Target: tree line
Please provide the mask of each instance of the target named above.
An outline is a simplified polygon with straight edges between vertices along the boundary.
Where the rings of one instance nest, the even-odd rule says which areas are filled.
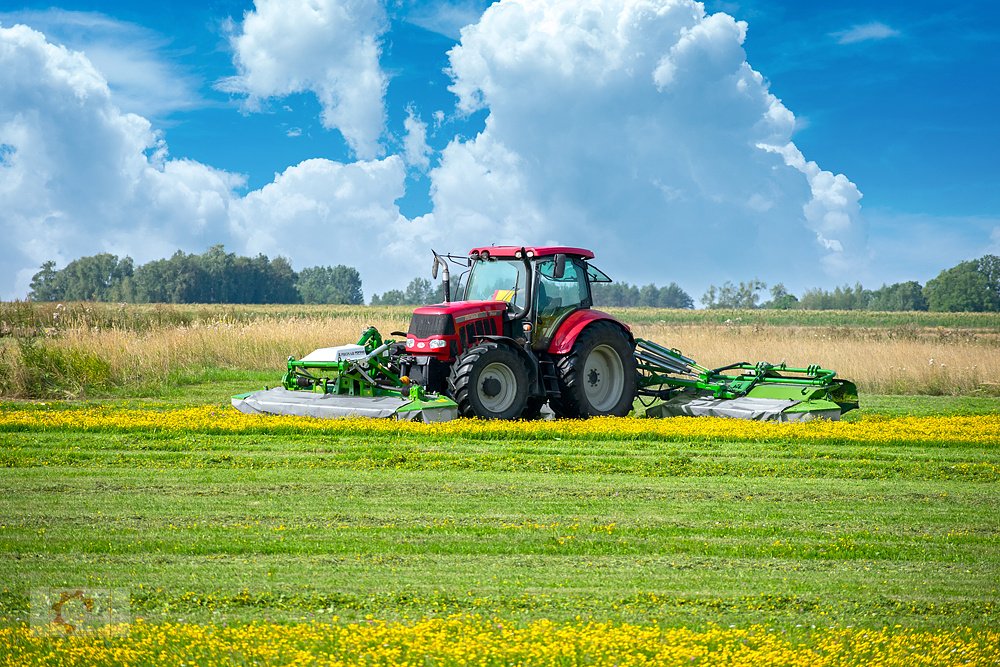
[[[37,301],[113,301],[139,303],[223,303],[246,304],[286,303],[363,305],[364,301],[361,277],[356,269],[345,265],[308,267],[297,273],[283,256],[271,259],[262,254],[251,258],[226,252],[220,244],[199,255],[178,251],[171,257],[136,266],[131,258],[106,253],[80,258],[57,270],[53,261],[45,262],[31,280],[29,299]],[[706,308],[749,309],[757,308],[823,310],[934,311],[967,312],[1000,311],[1000,257],[988,255],[947,268],[924,286],[915,281],[895,283],[871,291],[860,284],[839,286],[831,290],[819,288],[806,290],[800,297],[789,292],[781,282],[769,288],[760,280],[709,286],[701,300]],[[641,286],[620,282],[593,284],[594,306],[604,307],[694,308],[693,298],[674,282],[662,287],[652,284]],[[394,289],[371,296],[371,305],[416,305],[444,301],[444,285],[418,276],[402,289]]]
[[[342,265],[309,267],[297,273],[285,257],[270,259],[262,254],[252,258],[225,252],[223,245],[216,245],[200,255],[177,252],[168,259],[155,260],[136,267],[130,257],[119,258],[115,255],[106,253],[80,258],[57,270],[53,261],[45,262],[30,283],[29,299],[37,301],[115,301],[135,303],[223,303],[246,304],[285,303],[363,304],[362,281],[356,269]]]
[[[820,288],[806,290],[800,298],[789,293],[781,283],[770,287],[770,300],[762,301],[761,292],[767,289],[767,284],[755,279],[737,284],[728,281],[720,286],[711,285],[701,299],[706,308],[746,309],[759,308],[816,310],[929,311],[946,312],[973,312],[1000,311],[1000,256],[986,255],[978,259],[967,261],[945,270],[922,286],[916,281],[899,282],[872,290],[866,289],[859,283],[837,287],[831,291]]]

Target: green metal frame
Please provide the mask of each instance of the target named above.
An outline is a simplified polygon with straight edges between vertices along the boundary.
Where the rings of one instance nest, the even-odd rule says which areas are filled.
[[[405,382],[390,367],[391,356],[389,350],[396,342],[391,339],[384,340],[376,327],[367,327],[356,344],[364,347],[367,355],[364,360],[349,360],[334,362],[304,361],[289,357],[286,372],[282,379],[282,386],[289,390],[364,397],[391,396],[414,401],[398,411],[403,412],[454,404],[449,398],[425,392],[421,385]],[[305,386],[300,383],[300,378],[306,379]]]
[[[289,357],[286,372],[282,379],[282,384],[287,390],[362,396],[400,395],[403,385],[398,375],[392,372],[389,367],[390,357],[387,346],[395,342],[391,340],[384,341],[376,327],[369,327],[363,333],[357,344],[364,347],[367,354],[364,368],[355,360],[335,362],[303,361]],[[304,387],[299,382],[299,378],[305,378],[309,383]],[[380,387],[388,382],[393,388]],[[309,370],[322,371],[316,375]]]
[[[682,354],[679,350],[667,348],[644,339],[637,339],[636,357],[639,374],[639,394],[665,398],[680,390],[693,390],[718,399],[733,399],[745,396],[791,400],[807,403],[811,401],[829,401],[837,404],[843,412],[858,408],[858,393],[854,383],[836,378],[836,372],[813,364],[804,368],[762,362],[755,364],[740,362],[716,369],[709,369]],[[737,371],[739,374],[728,374],[724,371]],[[799,410],[809,409],[805,406]]]

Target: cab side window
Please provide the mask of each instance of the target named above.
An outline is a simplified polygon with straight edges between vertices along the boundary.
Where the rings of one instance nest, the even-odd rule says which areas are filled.
[[[563,276],[558,279],[554,277],[555,262],[551,259],[537,263],[537,327],[541,336],[538,340],[542,342],[550,340],[558,325],[565,316],[583,306],[589,297],[586,272],[575,260],[566,262]]]

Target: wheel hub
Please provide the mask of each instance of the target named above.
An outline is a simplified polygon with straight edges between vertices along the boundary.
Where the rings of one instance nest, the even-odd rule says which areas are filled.
[[[517,379],[512,369],[504,363],[500,362],[489,363],[482,371],[478,383],[478,398],[484,409],[495,414],[499,414],[509,409],[517,399]]]
[[[583,377],[585,378],[584,392],[588,401],[594,410],[601,412],[611,411],[620,401],[625,387],[623,363],[614,348],[606,344],[597,346],[591,351],[586,360]]]
[[[496,397],[500,392],[502,387],[500,381],[494,377],[487,377],[482,384],[482,391],[485,396],[492,397]]]

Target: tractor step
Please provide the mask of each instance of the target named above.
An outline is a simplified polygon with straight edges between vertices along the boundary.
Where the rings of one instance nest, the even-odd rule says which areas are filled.
[[[557,398],[561,397],[561,393],[560,389],[554,361],[547,359],[541,359],[539,363],[542,381],[546,399]]]

